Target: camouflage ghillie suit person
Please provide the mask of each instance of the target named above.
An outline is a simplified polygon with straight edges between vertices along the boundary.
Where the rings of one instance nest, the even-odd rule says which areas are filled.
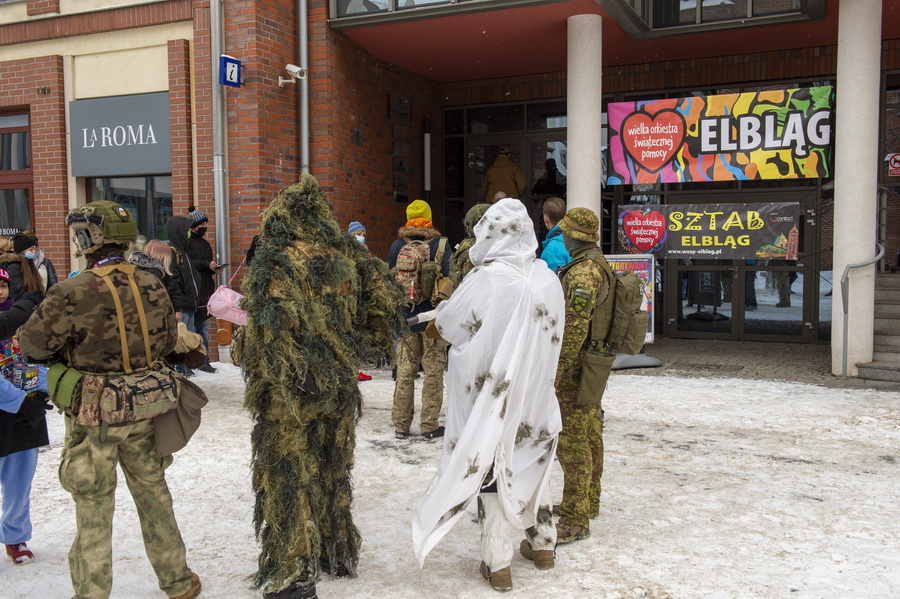
[[[464,220],[464,226],[467,234],[466,238],[462,240],[450,258],[450,277],[454,284],[454,287],[458,287],[465,275],[472,270],[474,266],[469,257],[469,251],[476,241],[474,229],[476,225],[487,210],[492,205],[488,204],[477,204],[468,210]]]
[[[116,466],[120,465],[138,512],[146,552],[162,589],[171,598],[190,599],[200,594],[200,579],[186,566],[186,550],[178,528],[164,471],[172,462],[171,456],[160,458],[156,452],[153,422],[150,418],[107,427],[100,419],[100,405],[89,398],[98,398],[108,379],[126,370],[123,345],[128,348],[129,368],[142,373],[160,370],[159,358],[168,354],[176,344],[177,332],[173,308],[167,293],[158,278],[126,262],[122,255],[138,233],[133,219],[124,208],[112,202],[99,201],[75,210],[65,220],[72,229],[80,255],[87,256],[88,269],[51,287],[46,298],[17,333],[22,352],[37,361],[59,356],[68,366],[84,375],[70,396],[73,402],[65,415],[66,433],[59,471],[60,483],[74,498],[77,530],[68,560],[76,599],[108,599],[112,584],[112,528],[116,483]],[[51,391],[54,402],[61,406],[63,381]],[[124,340],[120,335],[118,314],[124,315]],[[139,293],[135,294],[127,275],[131,272]],[[109,275],[107,280],[90,272],[96,269]],[[145,325],[139,317],[138,302],[142,302]],[[105,280],[111,283],[116,293],[115,297]]]
[[[563,233],[563,242],[572,259],[571,264],[560,273],[566,302],[565,328],[557,373],[557,392],[563,425],[556,454],[564,474],[564,488],[557,528],[558,542],[562,544],[587,537],[590,533],[589,520],[599,514],[600,481],[603,467],[603,451],[601,405],[575,405],[582,372],[582,358],[590,339],[590,329],[593,312],[609,298],[610,281],[599,264],[592,260],[579,260],[579,255],[597,248],[599,221],[595,213],[585,208],[572,208],[558,224]]]
[[[336,576],[356,575],[360,535],[353,522],[351,472],[355,443],[355,424],[361,413],[361,396],[356,383],[360,361],[374,362],[393,353],[393,344],[404,323],[398,311],[403,297],[383,261],[368,256],[363,246],[340,230],[314,177],[303,173],[299,182],[283,190],[262,215],[261,232],[244,290],[243,306],[249,313],[242,364],[246,384],[245,406],[252,415],[252,480],[256,495],[254,522],[261,549],[255,581],[268,598],[289,599],[316,597],[315,586],[322,570]]]

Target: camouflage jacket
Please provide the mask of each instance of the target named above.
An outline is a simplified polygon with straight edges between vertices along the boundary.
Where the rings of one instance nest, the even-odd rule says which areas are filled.
[[[112,294],[104,281],[90,272],[86,271],[50,287],[47,296],[17,333],[22,352],[31,358],[43,361],[57,354],[71,366],[83,372],[94,373],[124,372],[124,367],[116,309]],[[143,301],[149,332],[151,355],[153,361],[171,352],[177,340],[177,331],[173,308],[165,288],[156,276],[136,268],[134,277],[142,297],[135,298],[126,275],[119,270],[112,271],[109,276],[118,293],[122,306],[131,365],[135,370],[147,367],[142,330],[135,301]]]
[[[454,284],[454,287],[458,287],[462,280],[474,267],[472,263],[469,259],[469,251],[476,241],[474,237],[467,237],[461,241],[459,245],[450,258],[450,277]]]
[[[573,256],[572,265],[560,275],[566,304],[565,325],[557,375],[559,381],[558,390],[566,390],[577,389],[581,370],[582,357],[590,339],[590,326],[594,310],[609,296],[610,282],[598,264],[592,260],[577,261],[578,253]]]

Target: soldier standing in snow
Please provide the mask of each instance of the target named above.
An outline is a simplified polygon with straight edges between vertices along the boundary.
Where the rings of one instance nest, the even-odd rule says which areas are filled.
[[[143,373],[160,370],[160,358],[171,352],[177,341],[177,331],[173,308],[163,284],[153,275],[137,269],[122,257],[129,243],[137,237],[137,227],[129,212],[114,202],[98,200],[71,212],[65,221],[73,231],[79,255],[87,256],[88,264],[86,270],[51,287],[46,298],[17,333],[22,352],[33,359],[45,361],[55,355],[62,357],[71,370],[82,376],[77,385],[62,398],[63,381],[53,391],[53,400],[61,408],[70,399],[65,418],[66,434],[59,472],[61,484],[74,498],[77,531],[68,559],[76,599],[108,599],[112,584],[112,523],[115,503],[116,469],[120,464],[137,509],[147,555],[157,575],[160,589],[173,599],[192,599],[200,593],[201,581],[186,565],[186,551],[175,517],[164,471],[173,462],[171,457],[160,458],[156,451],[153,420],[146,419],[109,426],[100,421],[99,397],[107,381],[129,369]],[[135,295],[129,273],[140,292]],[[105,278],[90,271],[104,272]],[[117,291],[114,296],[108,284]]]
[[[566,305],[565,328],[556,379],[556,387],[563,424],[557,455],[564,474],[564,488],[557,531],[559,544],[563,544],[588,537],[590,533],[589,520],[599,515],[600,480],[603,467],[603,450],[601,408],[599,402],[595,405],[577,405],[578,388],[582,373],[582,358],[590,338],[590,328],[594,310],[610,310],[610,280],[596,260],[605,260],[596,244],[599,239],[599,220],[595,213],[586,208],[572,208],[558,224],[562,232],[564,246],[573,259],[560,273]],[[588,252],[599,254],[592,259],[585,259]]]
[[[267,599],[308,599],[316,597],[316,584],[322,570],[337,577],[355,575],[361,538],[352,518],[351,470],[355,445],[355,424],[362,410],[357,378],[360,361],[374,362],[393,353],[393,343],[403,323],[398,310],[403,298],[382,260],[368,256],[364,246],[341,232],[315,179],[305,172],[298,183],[283,190],[262,215],[261,231],[247,280],[243,284],[248,319],[242,363],[246,384],[245,406],[254,419],[252,480],[256,496],[254,523],[261,548],[256,581]]]
[[[508,534],[515,529],[527,532],[519,550],[540,569],[553,568],[556,536],[551,510],[548,482],[561,423],[553,383],[562,334],[564,300],[556,278],[543,261],[535,258],[536,241],[531,220],[521,201],[505,198],[489,208],[475,227],[476,241],[469,251],[474,268],[450,298],[438,306],[433,329],[451,344],[448,378],[447,434],[440,467],[426,494],[414,508],[413,543],[420,564],[476,497],[479,501],[481,572],[496,591],[512,589],[510,565],[514,550]]]

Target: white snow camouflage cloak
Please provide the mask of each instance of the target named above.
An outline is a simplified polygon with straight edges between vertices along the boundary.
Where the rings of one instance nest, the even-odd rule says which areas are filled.
[[[523,204],[517,199],[504,199],[488,209],[475,228],[476,242],[469,251],[474,267],[451,297],[439,305],[435,324],[444,339],[451,343],[447,381],[447,411],[444,449],[440,467],[424,497],[415,506],[412,531],[415,554],[421,566],[431,550],[453,526],[489,480],[484,480],[492,466],[500,502],[510,524],[522,530],[535,525],[541,490],[549,476],[562,424],[554,384],[564,325],[564,299],[560,282],[543,261],[535,259],[536,241],[532,223]]]

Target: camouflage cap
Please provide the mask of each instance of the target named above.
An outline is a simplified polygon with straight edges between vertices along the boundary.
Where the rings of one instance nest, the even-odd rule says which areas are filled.
[[[567,235],[573,239],[586,242],[597,242],[599,239],[599,220],[596,214],[589,209],[580,207],[570,209],[562,220],[558,224],[559,228]]]
[[[469,237],[475,237],[474,228],[491,205],[482,203],[483,204],[477,204],[468,210],[464,219],[464,227]]]

